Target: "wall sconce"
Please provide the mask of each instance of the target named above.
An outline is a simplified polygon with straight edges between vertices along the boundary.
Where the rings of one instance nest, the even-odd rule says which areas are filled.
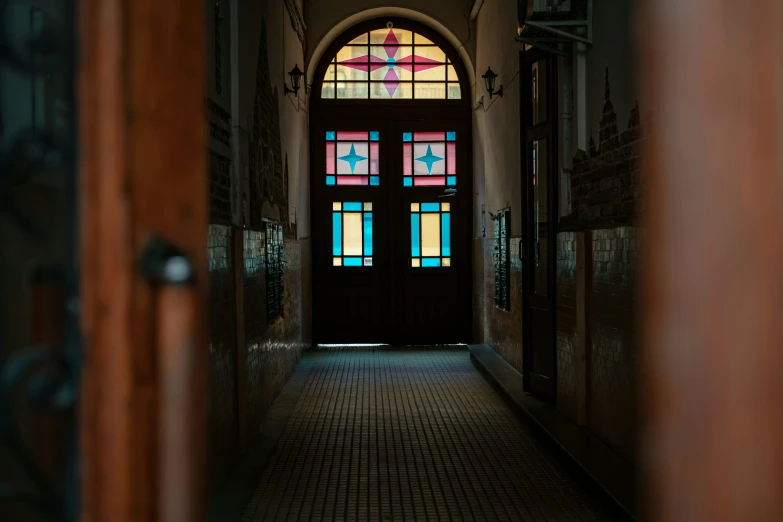
[[[300,87],[301,78],[305,75],[298,67],[297,63],[294,68],[289,73],[290,78],[293,89],[291,89],[284,83],[284,95],[291,93],[298,97],[298,91]]]
[[[485,86],[491,100],[494,95],[503,96],[503,86],[501,85],[499,89],[495,92],[495,86],[497,74],[492,71],[490,66],[487,71],[482,77],[485,82]]]

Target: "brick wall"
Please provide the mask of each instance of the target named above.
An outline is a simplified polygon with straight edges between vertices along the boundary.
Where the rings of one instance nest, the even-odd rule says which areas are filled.
[[[474,265],[474,273],[482,275],[481,287],[477,288],[478,280],[474,281],[474,299],[481,299],[478,317],[478,331],[482,333],[481,342],[488,344],[521,373],[523,366],[522,337],[522,279],[521,266],[518,261],[520,238],[510,238],[510,310],[504,310],[496,307],[494,302],[495,282],[495,272],[493,256],[493,238],[479,238],[474,241],[474,249],[481,248],[481,252],[474,252],[474,257],[481,256],[480,264]],[[478,270],[483,264],[483,271]]]
[[[619,227],[593,231],[592,251],[593,259],[592,273],[593,281],[589,302],[590,312],[588,322],[591,333],[591,355],[588,370],[589,393],[588,398],[588,421],[590,428],[630,460],[634,458],[637,427],[638,347],[636,340],[636,329],[638,250],[643,238],[643,229],[636,227]]]
[[[299,241],[286,239],[284,314],[270,323],[266,323],[266,311],[265,262],[263,232],[245,230],[243,247],[245,263],[244,294],[245,312],[244,324],[247,349],[247,434],[250,440],[257,436],[258,430],[271,404],[292,372],[304,347],[302,339],[302,292],[301,259]]]
[[[578,419],[580,398],[586,399],[587,426],[626,458],[634,461],[637,429],[636,404],[638,382],[635,316],[637,297],[638,250],[644,232],[637,225],[644,211],[644,186],[640,168],[645,142],[638,104],[631,109],[626,131],[620,133],[613,103],[607,69],[604,104],[597,145],[591,136],[589,151],[579,151],[575,157],[571,177],[571,214],[561,218],[558,225],[557,252],[557,410],[573,419]],[[577,251],[576,234],[585,231],[592,242],[588,244],[584,302],[578,302],[576,269]],[[576,375],[578,346],[577,314],[584,311],[587,323],[585,334],[586,383],[581,388]]]
[[[645,144],[638,104],[631,110],[627,130],[618,135],[617,117],[611,98],[607,70],[607,78],[604,109],[600,126],[598,147],[591,136],[589,151],[578,151],[574,159],[571,180],[572,213],[562,218],[559,225],[560,230],[570,230],[606,228],[631,224],[637,221],[640,214],[644,211],[643,182],[641,175],[641,157]]]
[[[210,151],[209,156],[209,189],[210,223],[216,223],[227,224],[231,222],[231,160],[228,158],[214,151]]]
[[[212,223],[209,227],[207,248],[210,285],[209,320],[209,419],[210,477],[223,477],[237,457],[237,407],[236,384],[237,371],[236,360],[236,316],[230,243],[231,227]]]
[[[556,338],[557,394],[556,399],[557,409],[570,418],[576,421],[578,413],[578,394],[575,363],[577,335],[576,300],[576,234],[571,231],[557,234],[556,289],[557,293],[556,298],[557,315],[556,320]]]

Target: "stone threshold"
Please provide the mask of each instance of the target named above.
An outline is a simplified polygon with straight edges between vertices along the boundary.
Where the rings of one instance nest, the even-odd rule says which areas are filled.
[[[577,472],[592,483],[596,491],[601,493],[623,515],[630,520],[637,520],[636,475],[633,466],[587,429],[572,422],[548,404],[535,398],[523,390],[523,380],[522,375],[489,346],[485,345],[468,345],[472,362],[499,391],[504,395],[506,399],[548,438],[554,449],[561,453]]]

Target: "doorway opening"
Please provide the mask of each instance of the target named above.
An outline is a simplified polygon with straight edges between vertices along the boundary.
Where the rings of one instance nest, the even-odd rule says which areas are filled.
[[[325,344],[359,343],[417,344],[470,342],[471,329],[471,254],[472,192],[470,88],[467,73],[456,51],[437,32],[412,20],[381,18],[358,24],[339,37],[330,47],[315,70],[310,119],[313,259],[313,342]]]

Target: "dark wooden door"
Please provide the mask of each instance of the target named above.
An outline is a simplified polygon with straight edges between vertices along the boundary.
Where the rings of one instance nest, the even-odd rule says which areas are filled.
[[[470,250],[472,205],[469,156],[470,138],[468,126],[462,121],[441,119],[426,121],[395,121],[391,156],[397,176],[392,186],[392,212],[393,266],[395,326],[389,335],[393,342],[411,344],[454,343],[469,342],[471,319],[470,278],[472,263]],[[438,184],[445,177],[446,185],[429,185],[430,181]]]
[[[315,336],[318,343],[370,343],[421,344],[466,342],[470,341],[471,202],[470,198],[469,127],[462,119],[448,119],[446,111],[437,111],[429,120],[405,118],[407,111],[381,107],[364,111],[375,118],[330,119],[312,124],[313,239]]]
[[[389,328],[391,304],[391,270],[389,222],[389,127],[386,122],[375,120],[343,120],[335,119],[313,125],[311,138],[313,178],[312,213],[314,254],[313,258],[316,286],[314,294],[314,315],[318,340],[322,343],[352,343],[385,342]],[[345,177],[357,185],[339,185]]]
[[[546,400],[554,401],[556,388],[555,305],[555,273],[557,212],[556,203],[557,186],[556,119],[555,61],[547,54],[535,49],[521,53],[520,66],[522,82],[521,89],[522,108],[523,192],[525,214],[522,252],[523,260],[525,301],[524,314],[526,386],[532,393]]]

